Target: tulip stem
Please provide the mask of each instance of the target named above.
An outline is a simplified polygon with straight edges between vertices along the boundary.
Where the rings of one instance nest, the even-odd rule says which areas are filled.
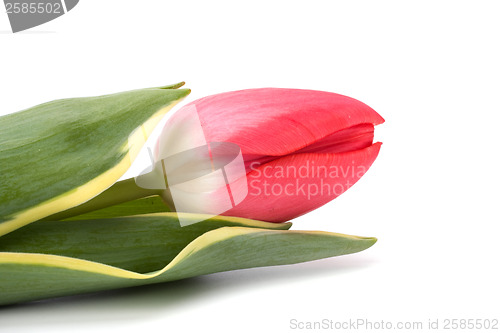
[[[134,177],[116,183],[95,197],[88,201],[75,207],[69,209],[49,216],[41,220],[48,220],[57,221],[84,214],[93,211],[116,205],[122,203],[155,195],[160,195],[162,190],[145,189],[136,185]]]

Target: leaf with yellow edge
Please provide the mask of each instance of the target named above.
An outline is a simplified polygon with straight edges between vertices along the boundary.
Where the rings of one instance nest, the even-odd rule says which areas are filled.
[[[183,83],[170,86],[137,90],[96,97],[58,100],[36,106],[26,110],[0,117],[0,236],[8,233],[32,222],[82,203],[97,195],[116,182],[126,171],[149,135],[165,113],[190,92],[188,89],[178,89]]]
[[[290,223],[277,224],[231,217],[213,217],[185,227],[180,227],[176,213],[160,213],[147,215],[96,220],[50,221],[37,222],[0,238],[0,305],[102,290],[157,283],[224,271],[262,266],[291,264],[362,251],[375,243],[377,239],[316,231],[289,231]],[[185,214],[184,218],[200,219],[200,215]]]
[[[100,209],[94,210],[80,215],[72,216],[68,218],[54,219],[57,220],[78,220],[101,219],[115,217],[149,214],[154,213],[163,213],[171,211],[159,195],[155,195],[147,197],[121,203]],[[58,217],[56,213],[55,217]]]

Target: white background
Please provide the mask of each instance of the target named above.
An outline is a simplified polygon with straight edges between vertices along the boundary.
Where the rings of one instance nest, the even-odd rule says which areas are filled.
[[[306,321],[366,319],[375,322],[421,321],[454,319],[499,319],[499,184],[498,131],[500,108],[500,26],[498,2],[492,1],[254,1],[250,2],[226,1],[82,0],[71,12],[51,22],[22,33],[12,35],[6,14],[0,12],[0,114],[6,114],[57,98],[95,95],[145,87],[164,85],[185,80],[192,93],[186,102],[214,93],[238,89],[269,86],[325,90],[348,95],[367,103],[386,119],[386,123],[376,128],[376,138],[384,143],[380,155],[368,173],[348,192],[325,206],[294,221],[294,229],[315,229],[378,237],[379,242],[365,252],[298,265],[235,271],[166,284],[0,308],[0,332],[135,332],[148,329],[158,332],[210,331],[227,332],[290,332],[290,320]]]

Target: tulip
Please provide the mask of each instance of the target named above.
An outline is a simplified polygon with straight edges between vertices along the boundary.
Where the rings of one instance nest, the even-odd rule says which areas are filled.
[[[220,211],[221,215],[241,217],[272,222],[283,222],[302,215],[323,205],[340,195],[360,179],[377,157],[381,143],[373,143],[374,125],[383,123],[384,119],[366,104],[349,97],[333,93],[308,90],[266,88],[229,92],[201,98],[181,108],[167,122],[159,139],[156,149],[156,160],[163,158],[166,151],[175,152],[213,142],[230,142],[240,147],[244,165],[243,177],[232,180],[229,185],[232,194],[244,193],[246,197],[225,211]],[[207,200],[215,207],[227,194],[226,185],[213,192],[205,192]],[[196,204],[206,199],[197,196]],[[187,116],[195,111],[197,116]],[[183,142],[174,148],[175,142]]]
[[[329,92],[292,89],[265,88],[229,92],[206,97],[187,104],[176,112],[167,121],[156,144],[151,167],[138,177],[117,183],[95,198],[79,206],[49,218],[62,219],[123,202],[149,196],[159,195],[171,210],[190,213],[232,216],[270,222],[285,222],[315,209],[337,197],[358,181],[370,167],[379,153],[381,142],[373,142],[375,125],[383,123],[384,119],[366,104],[349,97]],[[197,222],[190,219],[179,223],[185,225]]]
[[[265,89],[228,93],[205,98],[187,105],[169,120],[155,150],[152,166],[136,178],[115,182],[126,170],[158,120],[177,102],[190,92],[180,84],[144,89],[98,97],[67,99],[43,104],[0,119],[0,292],[0,305],[177,280],[207,274],[238,269],[291,264],[363,251],[376,243],[376,238],[317,231],[288,230],[292,223],[272,223],[241,218],[246,215],[274,222],[290,219],[316,207],[337,195],[316,193],[310,185],[346,185],[359,179],[361,173],[350,173],[345,170],[354,167],[368,168],[376,157],[380,144],[373,144],[373,125],[384,120],[364,104],[343,96],[320,92],[278,89]],[[341,168],[326,174],[320,174],[318,166]],[[178,210],[170,213],[163,200]],[[182,204],[195,210],[182,212]],[[304,193],[299,192],[300,186],[307,186]],[[281,186],[285,192],[273,193]],[[192,214],[201,210],[210,214]],[[232,216],[209,216],[221,213]],[[226,210],[228,195],[230,204]]]

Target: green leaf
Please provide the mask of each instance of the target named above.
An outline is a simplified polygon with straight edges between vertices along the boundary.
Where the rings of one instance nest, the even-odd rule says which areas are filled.
[[[89,219],[124,216],[134,215],[158,212],[167,212],[172,210],[165,204],[160,195],[162,190],[143,189],[137,185],[134,178],[131,178],[117,182],[110,187],[93,198],[79,205],[46,217],[42,221],[52,221],[82,219]],[[148,197],[151,200],[141,200]]]
[[[47,103],[0,118],[0,236],[10,232],[34,221],[80,204],[90,199],[115,183],[128,168],[154,127],[166,112],[191,91],[187,89],[177,89],[183,83],[164,87],[144,89],[97,97],[65,99]]]
[[[0,238],[0,252],[16,252],[54,254],[89,260],[143,273],[161,269],[181,251],[186,245],[205,232],[225,226],[235,226],[254,227],[270,229],[288,229],[292,223],[270,223],[239,218],[218,216],[209,218],[203,215],[182,213],[183,215],[197,223],[182,228],[178,221],[176,213],[159,213],[138,216],[88,220],[62,221],[39,221],[17,230]]]
[[[174,212],[141,216],[93,220],[38,222],[0,238],[0,260],[0,304],[6,304],[88,292],[169,281],[222,271],[263,266],[290,264],[362,251],[375,243],[377,239],[352,236],[326,232],[278,230],[289,228],[291,224],[277,224],[230,217],[215,217],[181,228]],[[186,214],[190,218],[200,219],[200,215]]]
[[[154,195],[149,197],[137,199],[93,211],[80,215],[65,218],[66,221],[73,220],[79,220],[98,219],[127,216],[140,215],[154,213],[165,213],[171,211],[167,205],[163,201],[159,195]],[[57,217],[57,214],[53,216]]]

